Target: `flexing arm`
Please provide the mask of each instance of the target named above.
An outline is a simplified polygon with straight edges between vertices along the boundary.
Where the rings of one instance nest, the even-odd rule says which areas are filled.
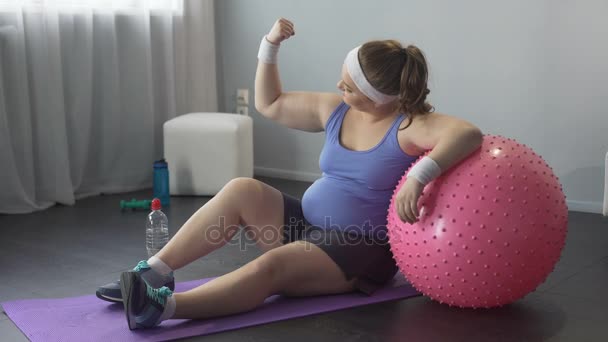
[[[292,23],[285,19],[279,19],[261,44],[255,80],[255,109],[264,116],[290,128],[307,131],[316,132],[324,130],[324,125],[333,108],[340,102],[339,94],[329,93],[305,92],[283,92],[276,62],[276,51],[282,42],[295,34],[294,27]]]

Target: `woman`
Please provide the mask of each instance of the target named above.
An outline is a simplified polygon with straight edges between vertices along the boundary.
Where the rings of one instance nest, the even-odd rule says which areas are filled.
[[[396,40],[372,41],[352,50],[346,57],[338,87],[342,94],[306,92],[282,92],[276,60],[280,43],[295,34],[294,25],[286,19],[279,19],[261,42],[255,85],[255,108],[266,117],[290,128],[314,132],[326,131],[326,140],[319,161],[324,175],[307,190],[301,201],[254,179],[239,178],[230,182],[214,197],[191,217],[161,251],[149,260],[140,262],[133,271],[122,273],[120,282],[101,287],[96,294],[103,299],[124,302],[130,329],[152,327],[167,319],[201,319],[253,310],[270,295],[305,296],[361,291],[368,294],[392,279],[397,270],[385,237],[387,209],[394,189],[401,176],[422,153],[431,150],[408,174],[407,180],[397,195],[396,204],[402,221],[413,223],[418,219],[418,200],[425,185],[481,146],[482,134],[478,128],[462,120],[438,113],[426,102],[428,71],[424,54],[413,44],[404,48]],[[187,292],[172,293],[174,283],[172,272],[220,247],[233,237],[240,225],[250,232],[264,254],[242,267]],[[213,242],[207,237],[212,228],[223,234],[222,243]]]

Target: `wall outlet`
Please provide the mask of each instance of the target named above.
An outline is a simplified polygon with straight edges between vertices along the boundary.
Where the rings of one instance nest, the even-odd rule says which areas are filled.
[[[249,94],[248,89],[244,88],[246,89],[237,89],[237,106],[244,105],[248,105],[249,103]]]
[[[236,111],[239,114],[248,116],[248,106],[246,105],[238,105]]]

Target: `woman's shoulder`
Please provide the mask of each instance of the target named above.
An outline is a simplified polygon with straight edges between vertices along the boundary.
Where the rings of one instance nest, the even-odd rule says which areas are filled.
[[[398,139],[401,147],[417,154],[421,154],[430,149],[434,146],[433,130],[440,121],[450,120],[451,116],[443,113],[436,112],[432,112],[422,115],[414,115],[410,125],[410,120],[406,117],[401,123],[399,128]]]
[[[414,116],[411,125],[406,129],[402,129],[410,121],[407,119],[403,120],[400,129],[398,137],[401,145],[401,142],[413,144],[422,151],[425,151],[433,148],[437,142],[442,133],[446,128],[455,126],[466,127],[466,126],[475,127],[474,125],[463,119],[447,114],[439,112],[432,112],[427,114]]]
[[[443,121],[447,119],[457,119],[450,115],[444,113],[438,112],[431,112],[423,115],[415,115],[412,124],[421,127],[431,126],[432,125],[439,121]]]

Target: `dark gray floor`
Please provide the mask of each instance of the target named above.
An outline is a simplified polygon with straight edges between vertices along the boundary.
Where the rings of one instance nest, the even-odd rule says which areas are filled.
[[[435,303],[423,297],[374,305],[190,339],[210,341],[332,341],[336,340],[391,341],[608,341],[608,220],[598,215],[571,212],[567,243],[561,260],[547,281],[535,292],[507,307],[489,310],[460,310]],[[128,194],[96,197],[82,200],[72,207],[56,206],[48,210],[28,215],[0,215],[0,301],[31,298],[55,298],[92,294],[97,286],[116,278],[122,270],[132,268],[137,261],[145,258],[143,227],[147,212],[122,212],[117,208],[120,199],[148,198],[152,193],[144,191]],[[221,275],[242,265],[260,254],[253,246],[242,253],[237,245],[230,245],[176,272],[177,282]],[[173,197],[170,209],[166,210],[173,232],[197,209],[209,199],[202,197]],[[18,341],[27,340],[2,310],[0,314],[0,341]],[[260,178],[278,189],[299,197],[310,184],[298,182]]]

